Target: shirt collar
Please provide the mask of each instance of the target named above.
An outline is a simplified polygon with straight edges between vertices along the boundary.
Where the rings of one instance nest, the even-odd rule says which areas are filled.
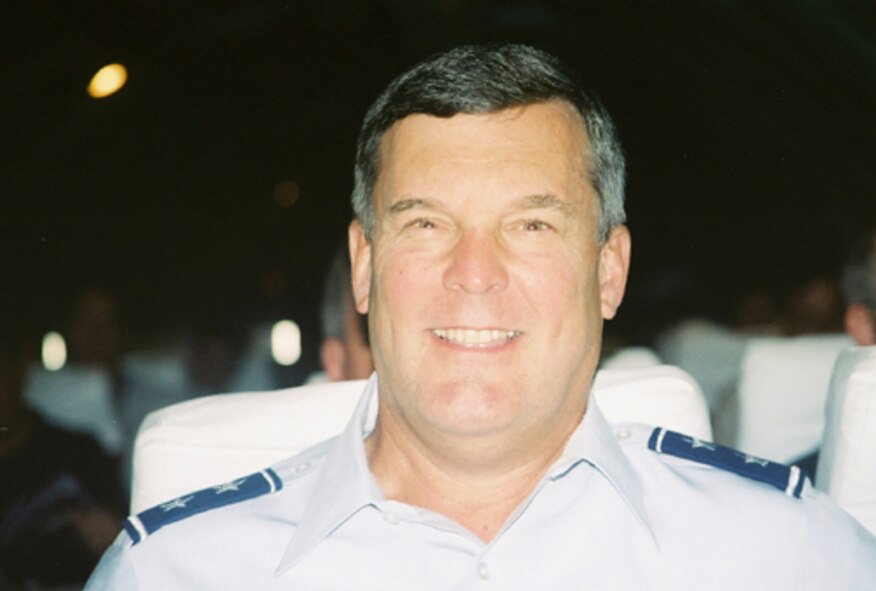
[[[280,575],[299,561],[335,529],[364,507],[377,504],[384,499],[382,492],[368,466],[363,440],[374,428],[378,410],[377,377],[375,372],[367,383],[350,421],[328,450],[323,464],[299,524],[280,561],[276,574]]]
[[[364,507],[377,505],[386,499],[368,466],[363,440],[375,427],[378,410],[378,382],[376,372],[367,383],[350,421],[328,450],[323,465],[300,522],[280,561],[276,574],[279,575],[291,568],[332,532]],[[595,397],[590,396],[587,411],[581,423],[571,436],[561,457],[546,474],[546,479],[559,480],[582,462],[590,464],[608,480],[624,500],[642,527],[656,540],[648,518],[638,477],[617,442],[610,426],[596,404]]]
[[[656,538],[646,511],[643,495],[643,488],[639,478],[620,446],[611,427],[599,408],[591,391],[585,416],[570,438],[561,457],[548,472],[546,479],[559,480],[583,462],[590,464],[609,481],[633,513],[639,523],[656,543]]]

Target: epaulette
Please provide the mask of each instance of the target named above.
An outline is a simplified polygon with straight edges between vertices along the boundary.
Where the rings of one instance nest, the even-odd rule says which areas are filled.
[[[805,474],[796,466],[788,466],[746,454],[730,448],[657,427],[652,433],[648,442],[648,448],[658,453],[671,455],[722,469],[772,486],[795,498],[800,498],[805,480]]]
[[[271,469],[269,468],[222,484],[184,495],[127,518],[123,524],[134,545],[165,526],[198,514],[221,507],[279,491],[283,486],[282,479]]]

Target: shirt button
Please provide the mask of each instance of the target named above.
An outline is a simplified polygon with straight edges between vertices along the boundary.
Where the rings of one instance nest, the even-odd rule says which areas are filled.
[[[383,517],[386,522],[392,525],[398,524],[401,520],[399,516],[392,512],[383,512]]]
[[[307,461],[304,462],[296,466],[295,471],[299,473],[301,473],[307,471],[311,466],[311,462]]]
[[[479,563],[477,568],[478,572],[478,576],[483,580],[488,580],[490,576],[490,572],[485,562]]]
[[[615,437],[620,440],[624,440],[629,438],[632,434],[631,430],[624,428],[620,428],[615,433]]]

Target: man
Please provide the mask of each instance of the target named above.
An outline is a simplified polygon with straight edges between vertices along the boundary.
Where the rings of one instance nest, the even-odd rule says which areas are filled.
[[[369,377],[373,370],[373,365],[368,341],[367,326],[367,318],[358,314],[354,306],[350,280],[351,274],[349,252],[345,245],[333,258],[325,283],[321,308],[321,324],[323,332],[323,338],[320,350],[320,357],[325,376],[331,381],[362,379]]]
[[[858,226],[851,237],[843,273],[843,290],[846,303],[845,320],[846,332],[861,346],[876,345],[876,214],[872,214],[863,222],[859,221]]]
[[[491,586],[497,589],[869,588],[876,584],[876,540],[789,469],[661,430],[629,425],[614,432],[587,396],[600,351],[602,321],[614,315],[624,292],[631,241],[623,222],[623,162],[610,120],[598,103],[581,93],[552,57],[523,46],[464,47],[426,61],[395,80],[367,113],[358,145],[354,202],[357,219],[349,228],[354,297],[359,312],[368,314],[376,378],[371,380],[347,429],[340,436],[256,476],[178,499],[133,518],[93,578],[90,589],[465,589]],[[764,483],[709,465],[711,454]],[[231,486],[235,503],[215,500]]]

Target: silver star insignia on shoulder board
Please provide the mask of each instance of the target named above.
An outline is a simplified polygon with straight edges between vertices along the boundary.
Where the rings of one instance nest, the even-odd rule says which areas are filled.
[[[746,464],[756,464],[762,467],[767,467],[771,463],[767,460],[763,459],[753,456],[749,455],[745,455],[744,458]]]
[[[211,487],[217,495],[227,492],[232,491],[238,491],[241,485],[246,482],[247,478],[241,478],[217,486]]]
[[[717,449],[715,444],[702,441],[696,438],[691,438],[691,448],[694,449],[700,448],[704,448],[710,451],[714,451]]]
[[[168,512],[174,509],[181,508],[185,508],[188,502],[190,502],[194,497],[194,495],[190,495],[186,497],[181,497],[160,505],[160,507],[164,512]]]

